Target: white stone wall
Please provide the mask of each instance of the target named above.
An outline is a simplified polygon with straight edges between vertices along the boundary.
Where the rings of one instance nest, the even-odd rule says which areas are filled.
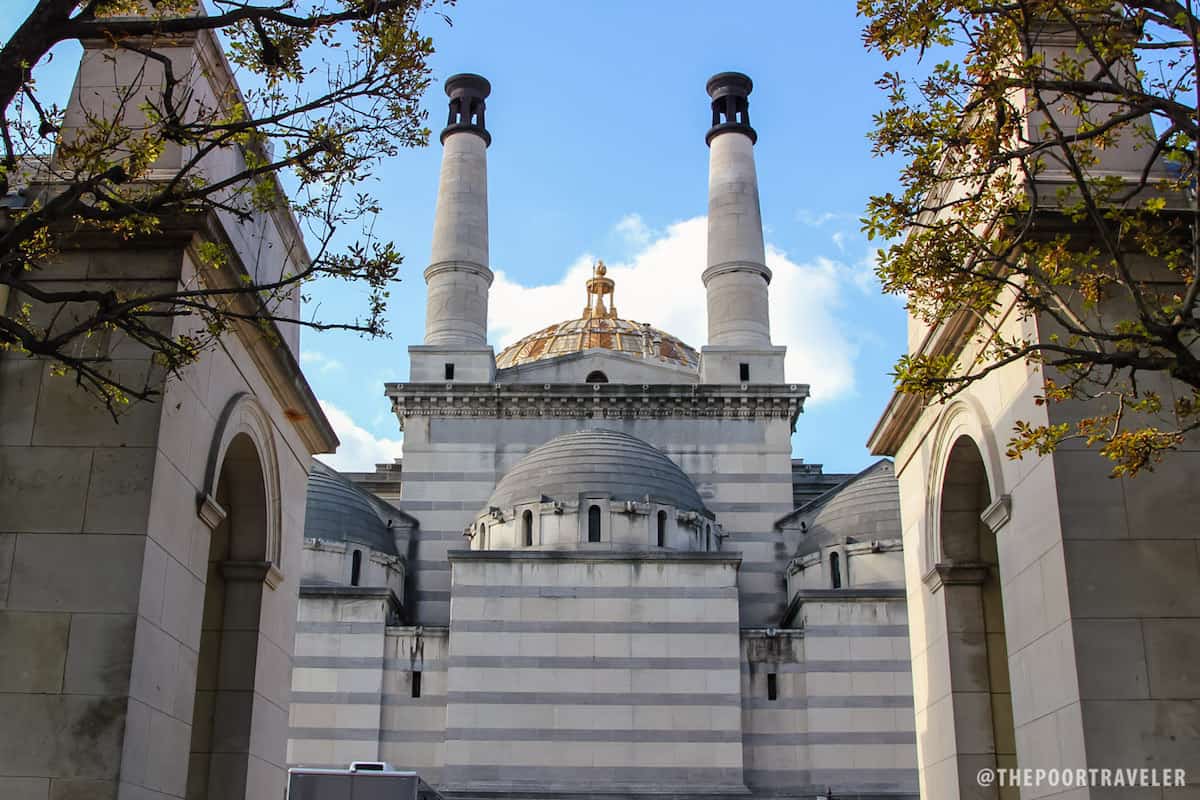
[[[197,496],[206,490],[206,471],[218,442],[222,414],[240,392],[254,396],[270,423],[269,438],[278,479],[279,583],[263,589],[255,643],[260,652],[257,674],[247,677],[255,694],[251,774],[242,780],[255,791],[273,795],[283,781],[289,673],[310,447],[284,415],[283,406],[240,339],[232,335],[167,386],[157,403],[135,403],[116,423],[67,379],[50,376],[46,363],[0,354],[0,519],[0,609],[6,646],[0,650],[0,733],[0,796],[46,798],[71,789],[95,797],[113,797],[117,785],[144,798],[183,797],[187,772],[210,529],[197,515]],[[75,253],[57,267],[62,278],[119,286],[118,275],[178,280],[191,266],[178,252],[165,251]],[[146,354],[126,343],[113,343],[123,375],[146,374]]]
[[[1200,737],[1193,723],[1197,685],[1189,664],[1200,640],[1200,606],[1193,588],[1200,580],[1194,520],[1200,509],[1193,487],[1200,474],[1200,448],[1192,441],[1159,470],[1133,479],[1108,480],[1109,463],[1095,453],[1069,443],[1050,457],[1005,458],[1004,447],[1018,418],[1036,424],[1068,421],[1089,409],[1036,404],[1042,381],[1040,370],[1017,363],[996,371],[947,404],[931,406],[921,414],[895,453],[901,491],[919,755],[923,792],[935,797],[970,797],[976,769],[996,762],[990,751],[990,713],[986,705],[951,696],[952,684],[986,674],[980,612],[947,601],[956,590],[929,575],[935,563],[945,558],[939,532],[940,493],[952,443],[967,435],[982,452],[990,498],[1003,501],[987,518],[995,525],[1017,763],[1020,768],[1075,768],[1120,765],[1199,769]],[[1040,787],[1021,796],[1107,797],[1097,790]],[[1172,386],[1142,375],[1138,382],[1172,397]],[[1024,323],[1006,320],[1001,330],[1009,336]],[[973,653],[962,661],[952,653]]]
[[[782,533],[774,528],[775,521],[791,510],[791,464],[790,423],[784,419],[655,419],[619,420],[540,417],[493,419],[412,416],[405,419],[404,482],[400,507],[420,519],[421,525],[414,534],[415,558],[410,565],[416,585],[416,620],[425,625],[448,625],[449,585],[447,550],[466,546],[463,531],[483,508],[498,479],[524,455],[557,435],[587,427],[608,427],[634,435],[661,449],[689,475],[727,535],[721,548],[742,553],[740,610],[745,624],[768,625],[780,619],[786,600],[783,572],[787,561]]]
[[[609,554],[533,552],[479,553],[463,551],[452,556],[453,584],[443,785],[448,787],[631,790],[737,789],[742,783],[736,559],[716,554]]]
[[[795,629],[743,631],[743,725],[745,733],[745,772],[747,785],[757,793],[818,793],[831,786],[835,796],[915,797],[918,788],[906,619],[903,600],[856,597],[847,591],[845,597],[810,600],[803,603]],[[777,688],[776,699],[770,699],[767,682],[773,673]]]

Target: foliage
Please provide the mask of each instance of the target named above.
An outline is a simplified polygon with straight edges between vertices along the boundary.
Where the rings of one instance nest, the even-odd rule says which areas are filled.
[[[918,65],[885,73],[878,83],[888,96],[872,135],[875,153],[903,157],[902,191],[871,198],[864,224],[869,235],[890,239],[877,268],[886,291],[905,295],[911,315],[932,328],[974,331],[962,351],[928,349],[902,358],[895,373],[900,391],[943,400],[995,371],[1019,362],[1039,367],[1046,380],[1038,402],[1049,407],[1049,424],[1018,423],[1008,454],[1049,453],[1069,438],[1081,440],[1113,461],[1113,475],[1133,475],[1152,466],[1200,425],[1200,322],[1195,311],[1200,284],[1200,223],[1195,200],[1200,19],[1190,1],[1029,0],[858,0],[866,45],[889,60]],[[1088,417],[1059,422],[1080,407]]]
[[[131,399],[151,399],[161,392],[161,375],[179,373],[235,326],[256,326],[271,336],[280,322],[382,335],[388,290],[403,260],[392,244],[372,234],[380,206],[360,186],[382,159],[427,142],[429,134],[419,101],[430,80],[431,40],[418,26],[449,0],[209,0],[207,10],[199,0],[39,0],[0,52],[0,198],[23,198],[0,212],[0,292],[18,298],[0,318],[0,349],[45,359],[116,410]],[[42,279],[80,241],[118,240],[130,254],[161,237],[207,232],[192,249],[199,268],[181,281],[65,285]],[[41,94],[33,72],[65,41],[83,42],[93,75],[112,80],[107,93],[82,88],[64,109]],[[365,285],[367,306],[357,319],[331,322],[299,317],[301,287],[324,276]],[[131,340],[152,351],[160,377],[134,381],[113,367],[113,342]],[[298,221],[312,252],[306,258],[302,242],[266,243],[256,222],[290,214]],[[256,242],[260,253],[249,262],[229,241],[239,235]],[[211,59],[226,59],[245,88],[223,82]],[[354,243],[337,251],[333,237],[344,230],[362,231]],[[209,62],[179,53],[207,45]],[[229,237],[210,235],[215,228],[235,232]]]

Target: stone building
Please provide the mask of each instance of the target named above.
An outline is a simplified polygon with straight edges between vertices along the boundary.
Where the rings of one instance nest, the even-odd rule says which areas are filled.
[[[6,800],[104,800],[114,798],[278,798],[284,785],[291,658],[301,572],[305,498],[312,453],[332,453],[338,442],[298,367],[299,331],[266,323],[240,325],[178,380],[165,381],[158,402],[134,403],[117,423],[70,379],[52,376],[50,363],[9,351],[0,353],[0,796]],[[131,240],[95,235],[69,240],[57,261],[36,275],[48,285],[119,290],[154,282],[168,287],[295,273],[308,257],[295,219],[285,210],[237,222],[222,212],[167,227],[159,236]],[[161,91],[161,63],[102,42],[87,42],[66,110],[65,136],[88,114],[138,127],[139,101]],[[215,105],[228,100],[233,75],[212,32],[175,38],[161,49],[197,103]],[[156,370],[151,354],[139,342],[98,335],[86,345],[110,356],[117,379],[139,380]],[[10,315],[27,302],[36,320],[69,326],[73,314],[17,292],[0,298]],[[0,225],[11,224],[10,211],[47,198],[55,189],[35,182],[4,200]],[[222,242],[235,254],[222,274],[214,274],[196,254],[206,242]],[[179,166],[182,153],[168,148],[159,163],[166,171]],[[202,166],[215,180],[231,166],[214,158]],[[172,335],[194,331],[194,319],[171,320]],[[232,147],[219,155],[243,170],[243,154]]]
[[[409,348],[412,380],[385,388],[404,435],[403,457],[374,473],[340,476],[317,466],[309,493],[291,700],[289,764],[340,767],[354,760],[380,760],[417,771],[454,797],[612,797],[722,795],[888,798],[916,795],[916,760],[896,482],[886,460],[855,476],[828,476],[791,458],[791,439],[808,387],[783,381],[784,348],[771,343],[767,301],[771,274],[765,263],[746,75],[724,73],[711,78],[708,262],[695,270],[707,289],[708,343],[698,351],[658,328],[618,316],[615,283],[600,263],[581,292],[582,314],[531,334],[497,354],[486,340],[489,285],[487,179],[486,79],[454,75],[445,84],[450,101],[430,266],[425,341]]]
[[[979,786],[975,775],[985,767],[1183,769],[1194,783],[1200,773],[1200,560],[1195,519],[1200,515],[1200,449],[1193,437],[1157,471],[1109,481],[1110,462],[1078,443],[1066,442],[1050,456],[1012,461],[1003,452],[1017,419],[1036,425],[1069,423],[1096,411],[1072,402],[1039,404],[1047,371],[1043,366],[1018,362],[999,368],[949,402],[923,406],[917,397],[896,394],[869,439],[873,453],[894,457],[899,480],[922,798],[1016,798],[1017,792]],[[911,353],[950,355],[969,365],[976,355],[975,325],[963,314],[934,329],[910,318],[907,347]],[[1020,796],[1078,798],[1195,796],[1195,785],[1185,790],[1088,788],[1044,785],[1021,790]],[[1097,170],[1134,183],[1146,165],[1147,151],[1125,136],[1103,150]],[[1022,319],[1005,292],[991,321],[1003,337],[1047,336],[1055,330],[1048,318]],[[1076,33],[1046,24],[1031,47],[1050,64],[1064,51],[1078,58]],[[1170,402],[1179,387],[1159,375],[1138,374],[1138,382]],[[1048,198],[1071,177],[1051,169],[1038,177]],[[1072,131],[1079,121],[1057,108],[1061,128]],[[1036,139],[1040,119],[1033,113],[1025,136]],[[1106,300],[1099,313],[1115,311],[1116,300]]]

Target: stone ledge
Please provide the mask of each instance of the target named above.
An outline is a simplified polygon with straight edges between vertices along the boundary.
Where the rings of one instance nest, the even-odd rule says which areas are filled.
[[[441,383],[387,383],[386,392],[402,425],[408,417],[459,417],[498,419],[515,418],[704,419],[782,419],[794,426],[809,392],[807,384],[587,384],[565,383],[533,384]]]
[[[448,561],[598,561],[621,562],[688,562],[741,564],[742,558],[740,552],[734,553],[644,550],[640,551],[572,550],[478,550],[450,549],[447,554]]]
[[[947,585],[981,585],[987,578],[989,566],[981,562],[939,562],[922,579],[931,592],[935,593]]]

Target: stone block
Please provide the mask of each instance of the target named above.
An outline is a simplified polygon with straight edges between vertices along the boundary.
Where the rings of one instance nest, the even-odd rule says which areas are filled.
[[[72,695],[0,693],[0,718],[6,722],[0,726],[0,774],[36,774],[58,778],[115,779],[120,763],[121,739],[124,726],[126,703],[125,698]]]
[[[94,780],[64,779],[55,779],[51,784],[49,800],[116,800],[118,789],[117,782],[113,780],[98,781]]]
[[[50,782],[48,778],[32,777],[0,777],[0,796],[8,800],[49,800]]]
[[[38,360],[6,353],[0,360],[0,446],[26,446],[31,445],[37,398],[43,373],[43,364]]]
[[[155,450],[150,447],[117,447],[113,448],[96,448],[93,453],[83,530],[100,533],[145,533],[154,471]]]
[[[68,378],[45,374],[43,378],[37,406],[37,417],[33,433],[33,444],[46,446],[65,445],[111,447],[153,447],[157,436],[160,407],[155,402],[135,401],[124,407],[115,419],[103,405]],[[147,360],[113,360],[110,364],[111,374],[126,384],[140,386],[145,383],[151,370]]]
[[[1195,588],[1200,569],[1196,547],[1192,541],[1074,541],[1065,543],[1065,556],[1072,614],[1074,618],[1186,617],[1200,617],[1200,594]]]
[[[0,671],[0,692],[59,692],[62,688],[63,669],[67,650],[67,638],[71,616],[67,614],[2,611],[0,615]]]
[[[16,535],[9,533],[0,533],[0,609],[6,608],[10,583],[10,577],[16,540]]]
[[[140,590],[140,580],[143,558],[143,538],[138,536],[86,534],[51,534],[21,535],[16,544],[9,596],[9,607],[33,610],[77,610],[93,612],[128,613],[136,611]]]
[[[1136,620],[1075,620],[1072,626],[1081,699],[1141,699],[1149,697],[1149,682],[1145,651],[1143,647],[1142,623]]]
[[[1195,521],[1200,515],[1200,498],[1195,490],[1196,477],[1200,472],[1200,452],[1179,452],[1171,455],[1161,468],[1149,473],[1139,473],[1136,479],[1126,481],[1125,496],[1131,537],[1145,539],[1167,538],[1171,539],[1200,538]]]
[[[1150,696],[1156,699],[1184,699],[1195,700],[1200,697],[1200,619],[1176,619],[1172,620],[1145,620],[1142,624],[1145,635],[1145,652],[1148,668]]]
[[[1086,739],[1086,749],[1089,765],[1185,769],[1190,776],[1200,775],[1200,703],[1189,701],[1083,701],[1082,717]]]
[[[69,447],[0,447],[0,507],[5,510],[4,527],[12,531],[79,531],[82,525],[92,454],[90,449]]]
[[[1055,481],[1063,539],[1120,539],[1129,537],[1126,513],[1126,482],[1122,479],[1110,479],[1111,463],[1094,452],[1063,449],[1053,455]]]
[[[63,689],[67,693],[125,695],[128,691],[133,649],[136,616],[132,614],[95,614],[77,613],[72,615]]]
[[[176,797],[183,796],[186,788],[190,737],[190,727],[166,714],[150,710],[150,734],[145,783],[146,787]]]

